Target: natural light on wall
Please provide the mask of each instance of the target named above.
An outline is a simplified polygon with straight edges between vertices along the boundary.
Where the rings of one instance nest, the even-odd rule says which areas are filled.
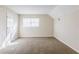
[[[11,33],[9,32],[12,31],[14,23],[13,18],[7,17],[7,34]]]
[[[39,27],[39,18],[29,18],[25,17],[27,18],[23,18],[23,27]]]

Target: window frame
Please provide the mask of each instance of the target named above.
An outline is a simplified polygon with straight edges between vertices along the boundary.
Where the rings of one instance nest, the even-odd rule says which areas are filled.
[[[23,27],[39,27],[39,22],[40,18],[34,17],[23,17]]]

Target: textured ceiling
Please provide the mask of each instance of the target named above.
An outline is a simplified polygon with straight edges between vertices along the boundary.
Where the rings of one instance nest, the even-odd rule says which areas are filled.
[[[56,6],[54,5],[7,5],[6,7],[10,8],[11,9],[19,14],[47,14]]]

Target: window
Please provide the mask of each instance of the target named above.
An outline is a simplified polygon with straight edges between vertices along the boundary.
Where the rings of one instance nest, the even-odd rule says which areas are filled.
[[[7,18],[7,27],[9,28],[13,26],[13,22],[14,22],[12,18],[8,17]]]
[[[13,29],[13,27],[14,23],[13,18],[9,17],[7,17],[7,34],[9,34]]]
[[[23,18],[23,27],[39,27],[39,18]]]

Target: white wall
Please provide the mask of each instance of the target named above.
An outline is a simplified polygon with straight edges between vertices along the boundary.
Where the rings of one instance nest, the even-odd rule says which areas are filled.
[[[0,6],[0,47],[5,39],[6,35],[6,8],[2,6]]]
[[[53,33],[53,26],[52,28],[53,21],[51,17],[46,14],[33,14],[27,15],[29,14],[25,15],[20,15],[20,28],[19,33],[20,31],[19,35],[20,33],[20,37],[52,37],[53,35],[52,31]],[[23,27],[23,23],[22,18],[25,17],[39,17],[40,19],[39,23],[40,21],[39,25],[40,23],[39,27],[33,28]]]
[[[49,14],[54,18],[54,35],[55,37],[69,46],[73,49],[77,51],[78,53],[79,51],[79,45],[78,47],[79,43],[79,6],[57,6],[57,7],[53,9],[55,10],[51,10],[53,11]]]

